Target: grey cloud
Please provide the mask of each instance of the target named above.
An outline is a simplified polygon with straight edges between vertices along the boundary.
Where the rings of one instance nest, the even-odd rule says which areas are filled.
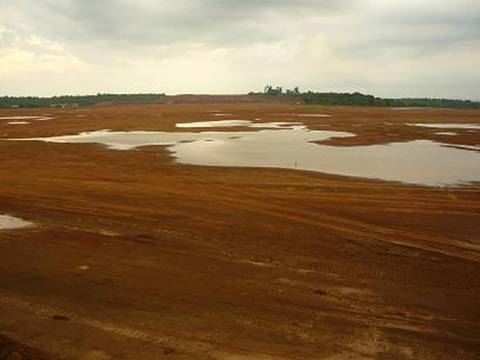
[[[349,8],[356,0],[299,0],[294,2],[285,0],[246,0],[242,1],[224,0],[180,0],[176,1],[128,0],[85,0],[81,1],[69,0],[46,0],[40,1],[24,0],[17,5],[10,5],[22,8],[20,21],[31,24],[31,30],[45,37],[66,42],[71,41],[82,43],[97,42],[111,42],[125,43],[132,42],[132,45],[168,44],[178,42],[191,42],[234,43],[276,38],[282,37],[282,29],[288,28],[288,23],[270,29],[272,19],[286,17],[290,19],[297,17],[300,22],[302,17],[317,16],[321,14],[329,14]],[[10,27],[15,28],[19,19],[14,18],[7,22]]]
[[[393,1],[380,10],[374,5],[370,6],[368,10],[360,13],[354,17],[346,32],[337,32],[336,50],[346,56],[355,57],[381,56],[385,54],[400,56],[412,56],[445,51],[454,51],[458,47],[462,47],[468,44],[473,47],[477,46],[480,39],[480,2],[469,0],[458,0],[454,2],[442,0],[426,0],[422,1]],[[339,24],[334,22],[328,30],[331,34]]]

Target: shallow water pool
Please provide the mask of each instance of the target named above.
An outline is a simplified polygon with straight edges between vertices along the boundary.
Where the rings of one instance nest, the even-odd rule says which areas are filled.
[[[14,229],[26,227],[33,225],[29,222],[19,218],[8,215],[0,215],[0,230],[7,229]]]
[[[35,140],[60,143],[100,143],[110,148],[120,150],[128,150],[143,146],[156,145],[166,145],[178,163],[200,165],[299,169],[334,174],[428,185],[456,185],[480,180],[480,152],[473,149],[454,147],[427,140],[421,140],[381,145],[343,147],[337,146],[329,146],[317,143],[335,137],[348,137],[354,135],[346,132],[311,130],[305,126],[293,123],[255,123],[242,120],[232,120],[259,130],[245,131],[160,132],[148,131],[116,132],[105,130],[75,135],[21,140]],[[209,127],[210,122],[178,124],[179,127]],[[224,123],[225,126],[238,126],[239,123]]]

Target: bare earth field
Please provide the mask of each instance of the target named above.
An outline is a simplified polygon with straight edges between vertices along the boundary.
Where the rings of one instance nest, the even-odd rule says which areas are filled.
[[[226,112],[233,119],[261,119],[265,121],[302,121],[311,129],[347,131],[357,136],[326,141],[337,146],[364,145],[426,139],[471,146],[480,144],[480,131],[458,130],[455,136],[438,134],[438,129],[409,126],[408,123],[453,122],[480,124],[480,110],[420,110],[398,111],[386,108],[326,107],[259,102],[97,106],[85,108],[0,110],[0,116],[50,115],[53,119],[17,126],[0,121],[0,212],[33,222],[35,226],[0,231],[0,359],[222,359],[226,360],[325,359],[480,359],[480,183],[456,187],[431,187],[283,169],[211,167],[176,164],[166,147],[150,146],[128,151],[109,150],[99,144],[61,144],[32,141],[2,141],[6,139],[61,135],[102,129],[179,131],[175,123],[218,119],[211,110]],[[331,113],[331,118],[291,116],[300,113]]]

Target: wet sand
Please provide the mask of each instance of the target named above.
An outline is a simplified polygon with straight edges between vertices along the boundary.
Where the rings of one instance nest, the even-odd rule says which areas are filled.
[[[428,187],[291,170],[193,166],[177,164],[163,145],[124,151],[111,150],[96,144],[60,144],[29,141],[0,141],[0,212],[36,223],[32,228],[0,230],[0,335],[14,342],[27,358],[61,357],[67,359],[372,359],[475,359],[480,352],[480,187],[478,183],[457,187]],[[0,116],[32,116],[48,112],[52,119],[17,127],[0,121],[1,139],[56,136],[103,129],[128,130],[182,131],[175,123],[218,120],[212,110],[231,115],[224,119],[303,122],[313,129],[355,133],[355,137],[326,140],[330,145],[343,146],[380,144],[427,139],[467,146],[479,145],[480,132],[460,128],[455,136],[438,134],[438,128],[409,126],[413,123],[480,123],[479,110],[423,110],[393,111],[387,108],[326,107],[265,103],[239,104],[123,105],[65,109],[0,110]],[[276,115],[308,113],[333,115],[329,117]]]

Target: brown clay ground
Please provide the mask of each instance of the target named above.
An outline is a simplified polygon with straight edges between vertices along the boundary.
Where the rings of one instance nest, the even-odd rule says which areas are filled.
[[[25,359],[223,359],[227,360],[266,359],[477,359],[480,355],[480,191],[478,184],[459,188],[434,188],[286,170],[206,167],[176,165],[163,147],[151,147],[125,152],[108,150],[98,145],[0,141],[0,211],[36,222],[36,227],[0,232],[0,359],[13,352]],[[236,118],[285,121],[293,117],[277,115],[304,112],[334,114],[333,118],[300,118],[312,128],[355,132],[358,137],[333,141],[342,146],[422,139],[434,139],[472,146],[479,143],[480,132],[461,131],[459,135],[440,138],[435,129],[423,129],[405,125],[414,122],[480,122],[480,111],[440,110],[400,111],[379,108],[319,107],[267,103],[243,104],[124,105],[70,109],[2,110],[0,116],[52,113],[54,120],[15,126],[0,122],[0,138],[10,138],[69,134],[105,128],[117,130],[174,130],[175,122],[212,119],[207,110],[217,109],[234,114]]]

